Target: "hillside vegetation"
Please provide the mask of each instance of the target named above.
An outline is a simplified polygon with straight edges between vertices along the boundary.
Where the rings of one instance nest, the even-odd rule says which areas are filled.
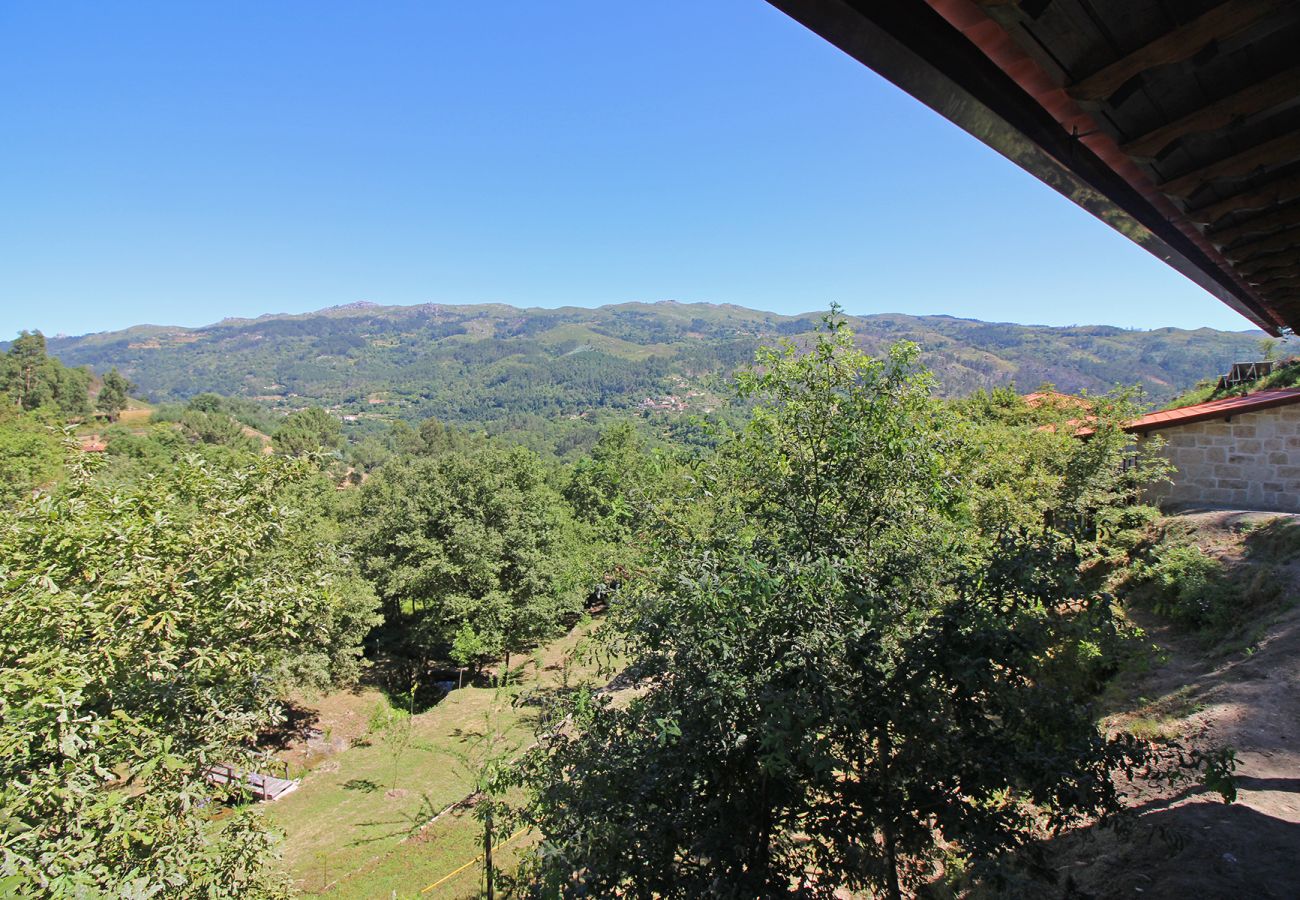
[[[203,328],[140,326],[122,331],[49,339],[50,351],[68,365],[88,365],[101,372],[114,365],[139,386],[140,394],[155,402],[183,400],[203,392],[253,399],[272,407],[299,408],[315,402],[356,417],[359,425],[376,418],[398,418],[413,422],[432,416],[452,423],[477,423],[497,432],[537,427],[535,420],[557,421],[620,409],[653,412],[711,412],[728,394],[731,373],[752,359],[758,346],[811,332],[821,313],[784,316],[728,305],[663,303],[632,303],[598,308],[520,309],[503,305],[398,307],[358,303],[307,314],[226,320]],[[1117,384],[1140,384],[1152,402],[1165,402],[1205,376],[1257,352],[1258,333],[1168,329],[1133,331],[1101,326],[1059,328],[982,322],[939,316],[886,314],[850,319],[861,348],[877,356],[899,339],[917,343],[946,396],[964,396],[977,389],[1011,384],[1025,392],[1047,381],[1066,391],[1104,392]]]
[[[1127,779],[1163,786],[1199,783],[1230,799],[1233,752],[1149,727],[1109,728],[1101,719],[1109,683],[1132,666],[1139,636],[1122,618],[1117,595],[1205,635],[1237,635],[1242,580],[1170,529],[1160,535],[1141,489],[1168,471],[1161,455],[1121,427],[1136,411],[1131,390],[1094,396],[1091,439],[1075,440],[1072,401],[1031,403],[1008,387],[945,400],[909,341],[874,356],[835,313],[814,331],[760,350],[736,375],[729,423],[649,435],[626,413],[569,461],[433,418],[349,442],[336,413],[206,392],[133,415],[132,381],[114,367],[96,379],[48,358],[41,336],[24,333],[2,358],[0,441],[17,448],[43,439],[47,465],[8,470],[0,512],[0,896],[284,899],[299,890],[372,897],[429,887],[462,897],[474,885],[439,880],[466,871],[514,880],[517,896],[912,896],[932,885],[983,889],[1039,876],[1025,852],[1048,837],[1125,819]],[[230,771],[303,777],[299,791],[268,809]],[[652,364],[668,378],[723,379],[654,350],[625,364],[631,378]],[[1263,542],[1273,583],[1293,551],[1280,533]],[[486,353],[510,342],[466,333],[444,339]],[[1285,605],[1280,591],[1248,604],[1253,616]],[[642,343],[604,335],[634,347],[673,346],[646,327]]]
[[[1300,356],[1274,361],[1272,371],[1260,378],[1231,385],[1221,384],[1218,378],[1203,379],[1195,386],[1177,397],[1168,404],[1166,408],[1175,408],[1235,396],[1240,396],[1262,390],[1293,388],[1300,385]]]

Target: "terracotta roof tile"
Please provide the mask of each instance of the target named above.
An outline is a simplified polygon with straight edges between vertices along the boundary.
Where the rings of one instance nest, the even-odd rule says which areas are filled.
[[[1143,433],[1213,419],[1224,418],[1248,412],[1300,402],[1300,388],[1286,388],[1260,391],[1245,395],[1220,399],[1184,407],[1151,413],[1134,420],[1125,427],[1129,432]]]

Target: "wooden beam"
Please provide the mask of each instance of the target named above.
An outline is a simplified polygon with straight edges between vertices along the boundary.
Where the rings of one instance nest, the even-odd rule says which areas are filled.
[[[1293,204],[1279,207],[1271,211],[1221,229],[1206,232],[1206,237],[1217,246],[1225,246],[1251,235],[1264,234],[1277,229],[1300,224],[1300,205]]]
[[[1241,261],[1253,261],[1259,257],[1291,249],[1300,245],[1300,225],[1298,225],[1246,244],[1222,250],[1223,255],[1234,262]]]
[[[1258,280],[1248,280],[1252,285],[1261,290],[1267,291],[1273,288],[1298,286],[1296,282],[1300,282],[1300,266],[1289,269],[1277,270],[1275,274],[1271,274],[1266,278],[1262,278]]]
[[[1272,270],[1288,268],[1294,265],[1300,267],[1300,252],[1284,252],[1256,257],[1233,265],[1234,270],[1248,280],[1256,276],[1262,277]]]
[[[1174,141],[1187,135],[1218,131],[1248,116],[1256,115],[1300,98],[1300,67],[1295,67],[1253,85],[1121,145],[1122,150],[1133,157],[1152,159]]]
[[[1251,174],[1259,169],[1291,162],[1300,156],[1300,129],[1293,132],[1257,145],[1232,156],[1160,183],[1157,187],[1163,192],[1174,197],[1187,198],[1205,184],[1224,179],[1241,177]]]
[[[1105,101],[1130,79],[1152,68],[1181,61],[1192,57],[1212,41],[1224,39],[1249,28],[1283,5],[1288,0],[1229,0],[1096,72],[1067,87],[1069,95],[1080,101]]]
[[[1300,172],[1290,176],[1275,180],[1255,189],[1250,189],[1233,194],[1200,208],[1187,211],[1186,216],[1193,221],[1202,224],[1211,224],[1229,213],[1262,209],[1300,199]]]
[[[1279,308],[1293,311],[1300,307],[1300,291],[1288,289],[1266,292],[1260,292],[1265,295],[1270,305]]]

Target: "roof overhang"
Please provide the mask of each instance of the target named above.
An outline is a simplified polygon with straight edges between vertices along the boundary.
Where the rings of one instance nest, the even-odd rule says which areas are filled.
[[[1150,413],[1134,420],[1125,426],[1126,431],[1141,434],[1202,422],[1230,418],[1237,415],[1300,403],[1300,388],[1265,390],[1250,394],[1225,398],[1184,407]]]
[[[1162,260],[1270,334],[1300,328],[1300,201],[1300,107],[1299,69],[1288,69],[1288,37],[1300,36],[1300,4],[1292,0],[1202,0],[1187,5],[1200,16],[1162,26],[1164,4],[1153,0],[852,0],[768,0],[773,5],[938,112]],[[1251,71],[1228,70],[1228,96],[1204,97],[1202,55],[1220,68],[1249,66]],[[1086,12],[1100,38],[1070,19]],[[1245,137],[1234,125],[1250,121]]]

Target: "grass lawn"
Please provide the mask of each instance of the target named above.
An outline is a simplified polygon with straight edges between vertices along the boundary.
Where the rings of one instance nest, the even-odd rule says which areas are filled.
[[[300,747],[284,754],[290,766],[307,765],[299,790],[266,807],[267,820],[285,833],[284,863],[302,893],[344,898],[430,897],[439,898],[476,896],[482,868],[476,864],[423,896],[419,891],[479,855],[481,834],[471,810],[456,810],[423,828],[430,819],[471,792],[471,776],[453,754],[471,752],[473,736],[495,725],[513,746],[524,747],[532,741],[532,707],[511,705],[511,694],[578,683],[603,681],[592,666],[565,663],[588,630],[582,626],[536,653],[509,691],[474,686],[452,691],[441,703],[411,719],[411,738],[400,755],[380,737],[365,738],[365,727],[376,707],[388,702],[376,689],[333,694],[312,705],[327,741],[345,737],[353,745],[337,753],[304,757]],[[530,839],[525,834],[501,851],[499,863],[509,867],[516,846]]]

